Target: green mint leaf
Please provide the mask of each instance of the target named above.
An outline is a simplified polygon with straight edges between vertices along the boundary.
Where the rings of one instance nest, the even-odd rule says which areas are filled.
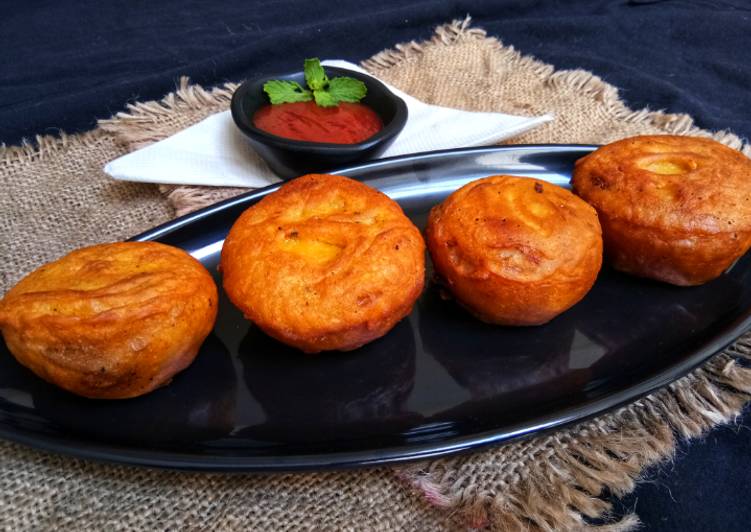
[[[337,102],[345,102],[356,103],[366,96],[367,89],[364,83],[356,79],[349,77],[337,77],[329,80],[328,91]]]
[[[342,102],[357,103],[366,95],[367,91],[365,84],[357,79],[346,77],[337,77],[329,80],[318,58],[310,58],[304,60],[304,76],[309,90],[303,87],[298,82],[279,80],[268,81],[264,85],[264,89],[272,104],[303,102],[314,100],[319,107],[333,107]]]
[[[303,102],[309,101],[313,99],[313,95],[309,90],[305,89],[298,83],[293,81],[277,80],[272,80],[265,83],[263,89],[268,96],[272,104]]]
[[[321,66],[319,58],[312,58],[304,60],[304,73],[306,82],[309,88],[315,91],[323,89],[329,81],[322,66]]]
[[[339,103],[333,95],[329,92],[325,90],[315,90],[313,92],[316,104],[321,107],[335,107]]]

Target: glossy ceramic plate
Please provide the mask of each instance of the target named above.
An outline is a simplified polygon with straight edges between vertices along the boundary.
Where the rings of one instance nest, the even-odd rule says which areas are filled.
[[[748,255],[720,278],[702,287],[680,288],[625,276],[605,267],[586,299],[547,325],[527,329],[484,325],[450,301],[444,301],[430,283],[409,317],[398,324],[388,335],[356,351],[308,356],[280,344],[251,327],[225,297],[221,297],[218,322],[194,362],[168,386],[138,399],[105,402],[79,398],[48,385],[15,362],[3,344],[0,348],[0,436],[50,450],[96,459],[173,468],[216,470],[280,470],[368,465],[436,456],[499,443],[586,418],[632,400],[679,377],[738,337],[751,323],[751,266]],[[593,149],[586,146],[530,146],[455,150],[378,161],[338,172],[360,179],[395,198],[419,227],[424,226],[429,209],[465,182],[498,173],[528,175],[566,186],[575,160]],[[239,213],[275,188],[269,187],[198,212],[137,236],[135,240],[156,240],[185,248],[202,262],[215,274],[223,238]]]

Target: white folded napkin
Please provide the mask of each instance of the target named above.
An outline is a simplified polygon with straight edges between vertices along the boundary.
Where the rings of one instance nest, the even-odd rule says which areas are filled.
[[[214,115],[168,138],[114,160],[105,165],[104,171],[117,180],[170,184],[245,187],[262,187],[280,180],[251,148],[233,122],[229,110]],[[488,145],[524,132],[552,119],[551,114],[535,117],[522,117],[498,113],[470,112],[426,104],[390,86],[391,90],[406,102],[409,115],[407,124],[393,143],[380,157],[451,148]],[[367,73],[356,65],[341,60],[327,60],[322,64]]]

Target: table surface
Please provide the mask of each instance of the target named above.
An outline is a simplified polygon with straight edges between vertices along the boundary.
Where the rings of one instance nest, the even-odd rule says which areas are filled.
[[[0,140],[10,146],[38,134],[86,131],[97,121],[123,109],[128,102],[156,99],[174,89],[176,80],[184,74],[207,86],[266,73],[297,69],[301,57],[342,58],[356,62],[398,42],[429,38],[435,26],[471,13],[474,25],[527,53],[563,69],[584,67],[617,87],[628,105],[691,114],[699,127],[715,130],[728,129],[746,138],[751,137],[751,70],[747,54],[751,39],[751,3],[744,1],[587,0],[574,2],[385,0],[380,2],[352,1],[299,3],[292,0],[258,3],[236,0],[215,3],[187,0],[153,2],[61,2],[8,3],[0,20]],[[617,514],[636,509],[647,530],[745,530],[751,514],[747,496],[751,485],[751,433],[748,414],[735,425],[714,430],[705,439],[680,445],[674,461],[647,472],[646,479],[631,495],[615,503]]]

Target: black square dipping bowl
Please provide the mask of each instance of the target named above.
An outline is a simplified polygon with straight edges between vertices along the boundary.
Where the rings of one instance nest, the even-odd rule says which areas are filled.
[[[276,174],[285,179],[289,179],[307,173],[323,171],[376,157],[392,143],[407,122],[408,112],[405,102],[393,93],[381,82],[365,74],[340,68],[324,67],[328,77],[347,76],[360,80],[366,85],[367,94],[361,102],[369,107],[380,116],[384,128],[369,138],[357,144],[338,144],[301,141],[284,138],[260,130],[253,125],[252,117],[260,107],[270,103],[262,88],[267,81],[276,79],[294,81],[305,87],[304,72],[265,77],[247,81],[240,85],[233,95],[231,103],[231,111],[234,122],[247,139],[251,146],[267,163]]]

